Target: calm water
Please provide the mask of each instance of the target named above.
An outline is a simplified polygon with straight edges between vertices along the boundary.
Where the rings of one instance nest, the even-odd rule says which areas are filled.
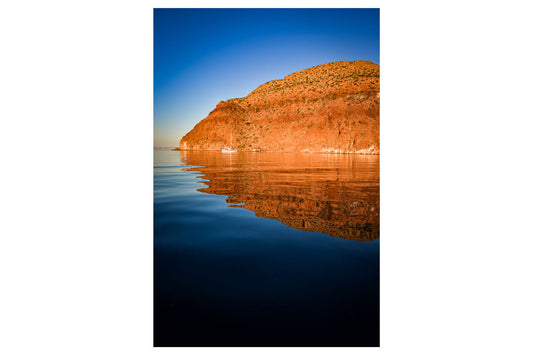
[[[185,152],[155,150],[154,156],[154,341],[156,346],[379,346],[379,156],[362,156],[327,154]]]

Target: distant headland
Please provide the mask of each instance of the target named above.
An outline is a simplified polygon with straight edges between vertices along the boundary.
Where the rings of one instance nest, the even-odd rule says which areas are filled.
[[[366,61],[341,61],[316,66],[290,74],[283,79],[270,81],[260,86],[245,97],[221,101],[212,112],[183,137],[179,144],[179,150],[218,150],[232,148],[241,151],[259,151],[368,154],[379,154],[380,150],[379,132],[380,116],[380,88],[379,65]]]

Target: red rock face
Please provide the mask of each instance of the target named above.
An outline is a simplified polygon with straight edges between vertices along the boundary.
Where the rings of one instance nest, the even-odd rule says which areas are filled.
[[[244,98],[240,98],[221,101],[211,113],[182,138],[179,146],[181,150],[218,150],[231,145],[235,148],[246,151],[258,150],[267,151],[352,153],[359,154],[379,154],[379,109],[380,105],[379,88],[379,65],[365,61],[343,61],[320,65],[291,74],[281,80],[270,81],[260,86]]]

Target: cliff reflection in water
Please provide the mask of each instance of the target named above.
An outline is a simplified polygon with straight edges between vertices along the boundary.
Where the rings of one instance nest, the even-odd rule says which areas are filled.
[[[196,166],[185,170],[202,173],[200,177],[209,181],[202,181],[207,187],[198,188],[200,192],[219,195],[228,195],[226,202],[232,207],[244,208],[252,211],[259,217],[277,220],[290,227],[301,230],[325,233],[335,237],[363,241],[376,240],[379,236],[379,156],[374,156],[339,154],[319,154],[252,152],[224,153],[213,151],[179,151],[183,165]]]

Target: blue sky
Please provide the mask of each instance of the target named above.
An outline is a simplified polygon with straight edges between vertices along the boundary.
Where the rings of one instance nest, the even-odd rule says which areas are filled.
[[[261,84],[316,65],[343,60],[368,60],[379,64],[379,9],[154,9],[154,147],[176,147],[180,139],[213,110],[219,101],[245,96]]]

